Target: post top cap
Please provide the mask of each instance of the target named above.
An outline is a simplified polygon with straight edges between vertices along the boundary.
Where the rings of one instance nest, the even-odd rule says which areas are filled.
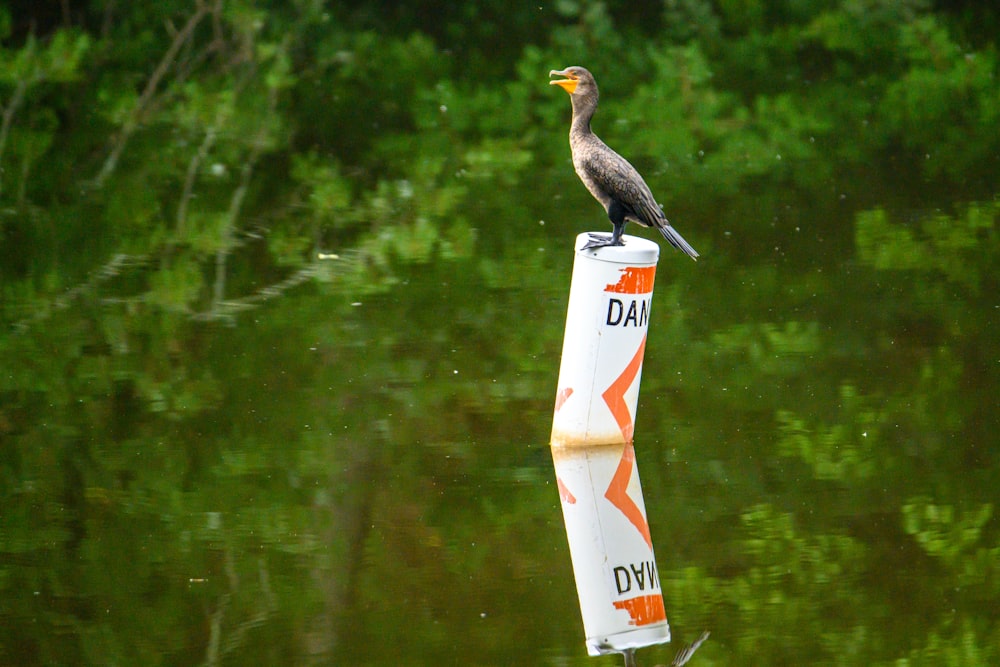
[[[655,264],[658,259],[660,247],[657,243],[643,238],[629,235],[623,235],[624,246],[607,246],[585,250],[581,248],[590,240],[588,233],[581,233],[576,238],[575,245],[576,253],[601,261],[634,265],[642,265]]]

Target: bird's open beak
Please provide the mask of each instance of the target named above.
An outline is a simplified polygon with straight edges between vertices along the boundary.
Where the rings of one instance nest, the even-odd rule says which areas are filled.
[[[565,70],[561,71],[553,70],[549,73],[549,77],[556,76],[567,77],[562,79],[549,81],[550,85],[557,85],[561,87],[570,94],[573,94],[578,84],[578,81],[572,74]]]

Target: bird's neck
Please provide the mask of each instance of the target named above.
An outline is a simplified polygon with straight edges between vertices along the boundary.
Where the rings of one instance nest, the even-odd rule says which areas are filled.
[[[571,134],[582,135],[588,135],[592,134],[590,123],[596,110],[596,101],[594,100],[573,98],[572,103],[573,110],[571,128]]]

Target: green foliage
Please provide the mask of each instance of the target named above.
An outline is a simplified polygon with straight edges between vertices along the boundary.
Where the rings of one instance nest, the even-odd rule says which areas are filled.
[[[1000,121],[1000,94],[995,83],[999,65],[995,51],[966,52],[957,45],[947,30],[933,17],[927,16],[900,27],[900,48],[909,66],[905,74],[888,85],[880,110],[889,134],[917,159],[922,159],[927,173],[933,178],[948,177],[954,179],[979,165],[994,163],[999,140],[988,128]]]
[[[933,503],[926,498],[915,498],[902,506],[903,519],[905,532],[914,537],[920,545],[929,555],[940,558],[950,565],[960,564],[958,559],[981,540],[983,527],[989,522],[993,514],[993,504],[981,504],[977,509],[957,518],[954,506],[940,506]],[[967,585],[975,582],[963,582]]]
[[[991,634],[978,633],[970,620],[964,620],[959,624],[946,630],[932,632],[923,647],[916,649],[908,656],[892,663],[893,667],[903,667],[940,666],[944,667],[985,666],[993,663],[999,655],[995,648],[997,636],[996,631]]]
[[[847,484],[855,484],[874,475],[877,469],[887,469],[892,461],[883,460],[880,465],[876,462],[880,433],[885,427],[885,416],[869,405],[872,401],[866,401],[857,396],[854,387],[844,386],[841,390],[841,413],[832,425],[814,427],[789,411],[779,411],[777,418],[779,435],[778,450],[782,455],[799,459],[809,467],[815,479],[837,481]]]
[[[48,89],[73,84],[82,77],[82,63],[91,45],[89,35],[74,30],[60,29],[45,40],[40,40],[30,33],[21,47],[15,50],[0,47],[0,109],[2,113],[0,124],[0,197],[15,182],[14,199],[22,208],[25,204],[34,167],[51,148],[58,130],[57,109],[46,103]]]
[[[975,261],[984,252],[996,252],[997,238],[997,218],[1000,213],[1000,204],[971,204],[961,217],[954,217],[941,213],[926,216],[915,225],[893,224],[885,210],[879,209],[859,213],[856,225],[856,237],[861,259],[877,269],[895,271],[932,271],[948,282],[974,294],[978,293],[985,281],[989,281],[991,273],[981,261]]]

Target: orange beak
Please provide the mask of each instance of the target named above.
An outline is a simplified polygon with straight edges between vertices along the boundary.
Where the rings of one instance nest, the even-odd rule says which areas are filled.
[[[563,88],[568,94],[573,94],[578,84],[578,80],[566,70],[561,71],[553,70],[549,74],[550,77],[555,76],[567,77],[562,79],[549,81],[550,85],[557,85]]]

